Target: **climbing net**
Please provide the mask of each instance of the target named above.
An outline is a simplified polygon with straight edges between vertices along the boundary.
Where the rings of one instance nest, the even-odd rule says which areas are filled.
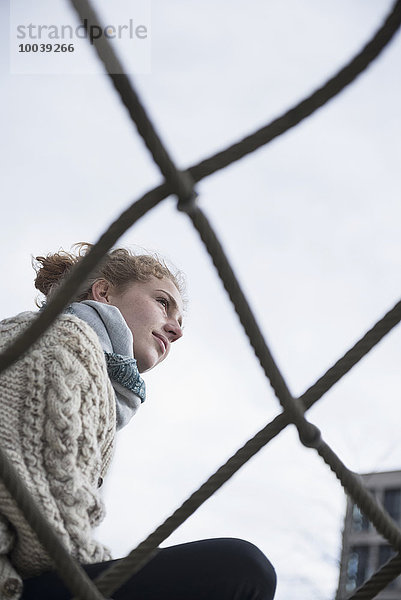
[[[382,318],[320,378],[300,398],[293,397],[269,349],[221,244],[208,220],[197,203],[195,183],[238,160],[281,135],[320,108],[356,79],[385,48],[401,25],[401,0],[397,0],[384,22],[371,39],[352,60],[318,89],[282,115],[243,139],[186,170],[177,169],[116,54],[104,36],[93,43],[111,81],[164,178],[163,183],[149,191],[125,210],[105,231],[91,250],[75,267],[31,326],[0,355],[0,373],[16,361],[48,328],[75,295],[80,286],[123,233],[149,211],[172,194],[178,198],[177,208],[188,215],[210,255],[254,351],[283,409],[281,413],[249,440],[171,515],[131,552],[92,582],[65,548],[19,477],[4,450],[0,447],[0,476],[41,543],[52,558],[61,578],[76,597],[87,600],[103,600],[120,587],[158,552],[159,545],[253,456],[289,424],[295,424],[302,444],[315,450],[336,475],[344,489],[379,532],[398,553],[350,597],[358,600],[374,598],[388,583],[401,573],[401,531],[363,485],[359,476],[349,470],[325,441],[319,429],[305,417],[305,413],[388,333],[401,321],[401,300]],[[87,0],[69,0],[87,28],[101,25],[95,12]]]

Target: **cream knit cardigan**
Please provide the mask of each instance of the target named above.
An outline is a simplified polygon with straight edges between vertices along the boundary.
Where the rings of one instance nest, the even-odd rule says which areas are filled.
[[[102,520],[104,512],[98,489],[111,460],[115,431],[115,396],[108,376],[103,352],[97,336],[90,326],[75,316],[64,313],[21,359],[0,375],[0,443],[7,452],[21,477],[68,550],[82,563],[100,562],[110,558],[109,551],[92,538],[92,528]],[[18,599],[21,592],[21,578],[31,576],[52,568],[52,562],[0,481],[0,600]],[[27,327],[37,314],[29,312],[0,322],[0,351]]]

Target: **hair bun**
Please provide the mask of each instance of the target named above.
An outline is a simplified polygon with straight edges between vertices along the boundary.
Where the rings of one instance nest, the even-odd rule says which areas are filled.
[[[60,252],[43,256],[37,256],[34,260],[34,267],[36,271],[35,287],[47,297],[50,293],[60,282],[65,275],[77,261],[77,258],[73,255],[63,251]]]

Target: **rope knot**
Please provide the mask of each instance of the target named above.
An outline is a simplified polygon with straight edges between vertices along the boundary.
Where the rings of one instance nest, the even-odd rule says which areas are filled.
[[[189,213],[193,211],[196,207],[196,199],[198,198],[198,194],[194,188],[194,181],[191,175],[188,171],[178,171],[179,175],[177,185],[177,194],[178,198],[177,209],[184,212]]]
[[[302,444],[306,447],[318,449],[322,442],[321,433],[318,427],[311,423],[306,422],[302,430],[298,430],[299,438]]]

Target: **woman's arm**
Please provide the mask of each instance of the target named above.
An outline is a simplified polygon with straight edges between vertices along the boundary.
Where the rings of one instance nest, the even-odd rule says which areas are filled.
[[[0,441],[10,453],[18,472],[71,553],[82,563],[100,562],[109,558],[109,552],[92,538],[92,528],[100,522],[104,512],[98,489],[99,479],[103,477],[111,459],[115,427],[115,406],[114,395],[106,370],[104,356],[96,335],[86,323],[71,315],[62,315],[50,329],[25,356],[0,377],[0,409],[7,411],[7,420],[0,425]],[[16,541],[10,555],[12,562],[23,577],[44,571],[51,566],[51,562],[6,491],[0,487],[0,511],[14,527],[17,533]],[[2,343],[20,332],[33,317],[30,312],[14,319],[15,327],[3,327]]]

